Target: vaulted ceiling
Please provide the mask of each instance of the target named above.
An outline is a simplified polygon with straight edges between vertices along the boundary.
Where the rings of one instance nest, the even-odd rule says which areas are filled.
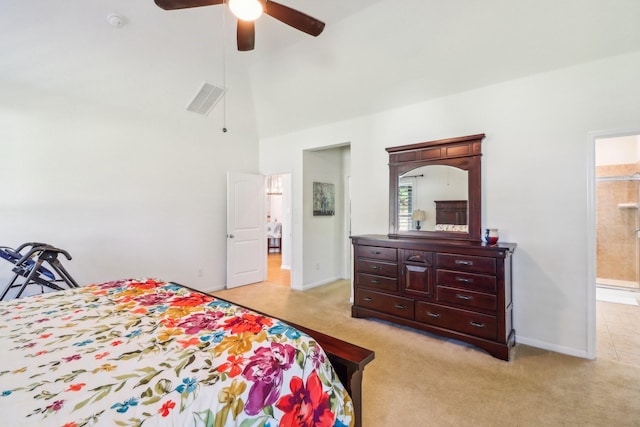
[[[323,34],[316,39],[265,16],[256,23],[256,50],[249,52],[235,51],[235,22],[222,5],[168,12],[157,7],[151,0],[68,0],[62,3],[45,0],[16,1],[0,0],[0,80],[11,84],[127,108],[156,111],[160,114],[180,114],[203,80],[220,85],[251,84],[259,135],[264,137],[352,117],[619,54],[640,50],[640,3],[636,0],[480,0],[280,0],[282,4],[298,9],[327,23]],[[123,15],[126,25],[116,29],[106,19],[112,13]]]

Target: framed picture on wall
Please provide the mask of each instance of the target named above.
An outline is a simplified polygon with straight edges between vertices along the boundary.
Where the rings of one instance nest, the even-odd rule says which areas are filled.
[[[335,191],[334,184],[327,183],[313,182],[313,216],[330,216],[335,214]]]

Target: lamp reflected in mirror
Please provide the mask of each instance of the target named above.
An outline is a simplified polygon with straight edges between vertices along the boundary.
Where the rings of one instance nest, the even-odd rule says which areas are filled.
[[[420,230],[421,228],[420,221],[424,222],[426,219],[426,212],[423,210],[418,209],[413,211],[412,218],[416,223],[416,230]]]

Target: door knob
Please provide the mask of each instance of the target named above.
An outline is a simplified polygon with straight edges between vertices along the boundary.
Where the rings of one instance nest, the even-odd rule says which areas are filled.
[[[232,234],[230,234],[226,236],[229,238],[234,238],[234,235]]]

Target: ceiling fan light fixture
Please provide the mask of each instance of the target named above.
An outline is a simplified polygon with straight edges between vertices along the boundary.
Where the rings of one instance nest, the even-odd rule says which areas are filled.
[[[262,4],[257,0],[229,0],[228,4],[231,11],[237,18],[246,21],[254,21],[262,15],[264,10]]]

